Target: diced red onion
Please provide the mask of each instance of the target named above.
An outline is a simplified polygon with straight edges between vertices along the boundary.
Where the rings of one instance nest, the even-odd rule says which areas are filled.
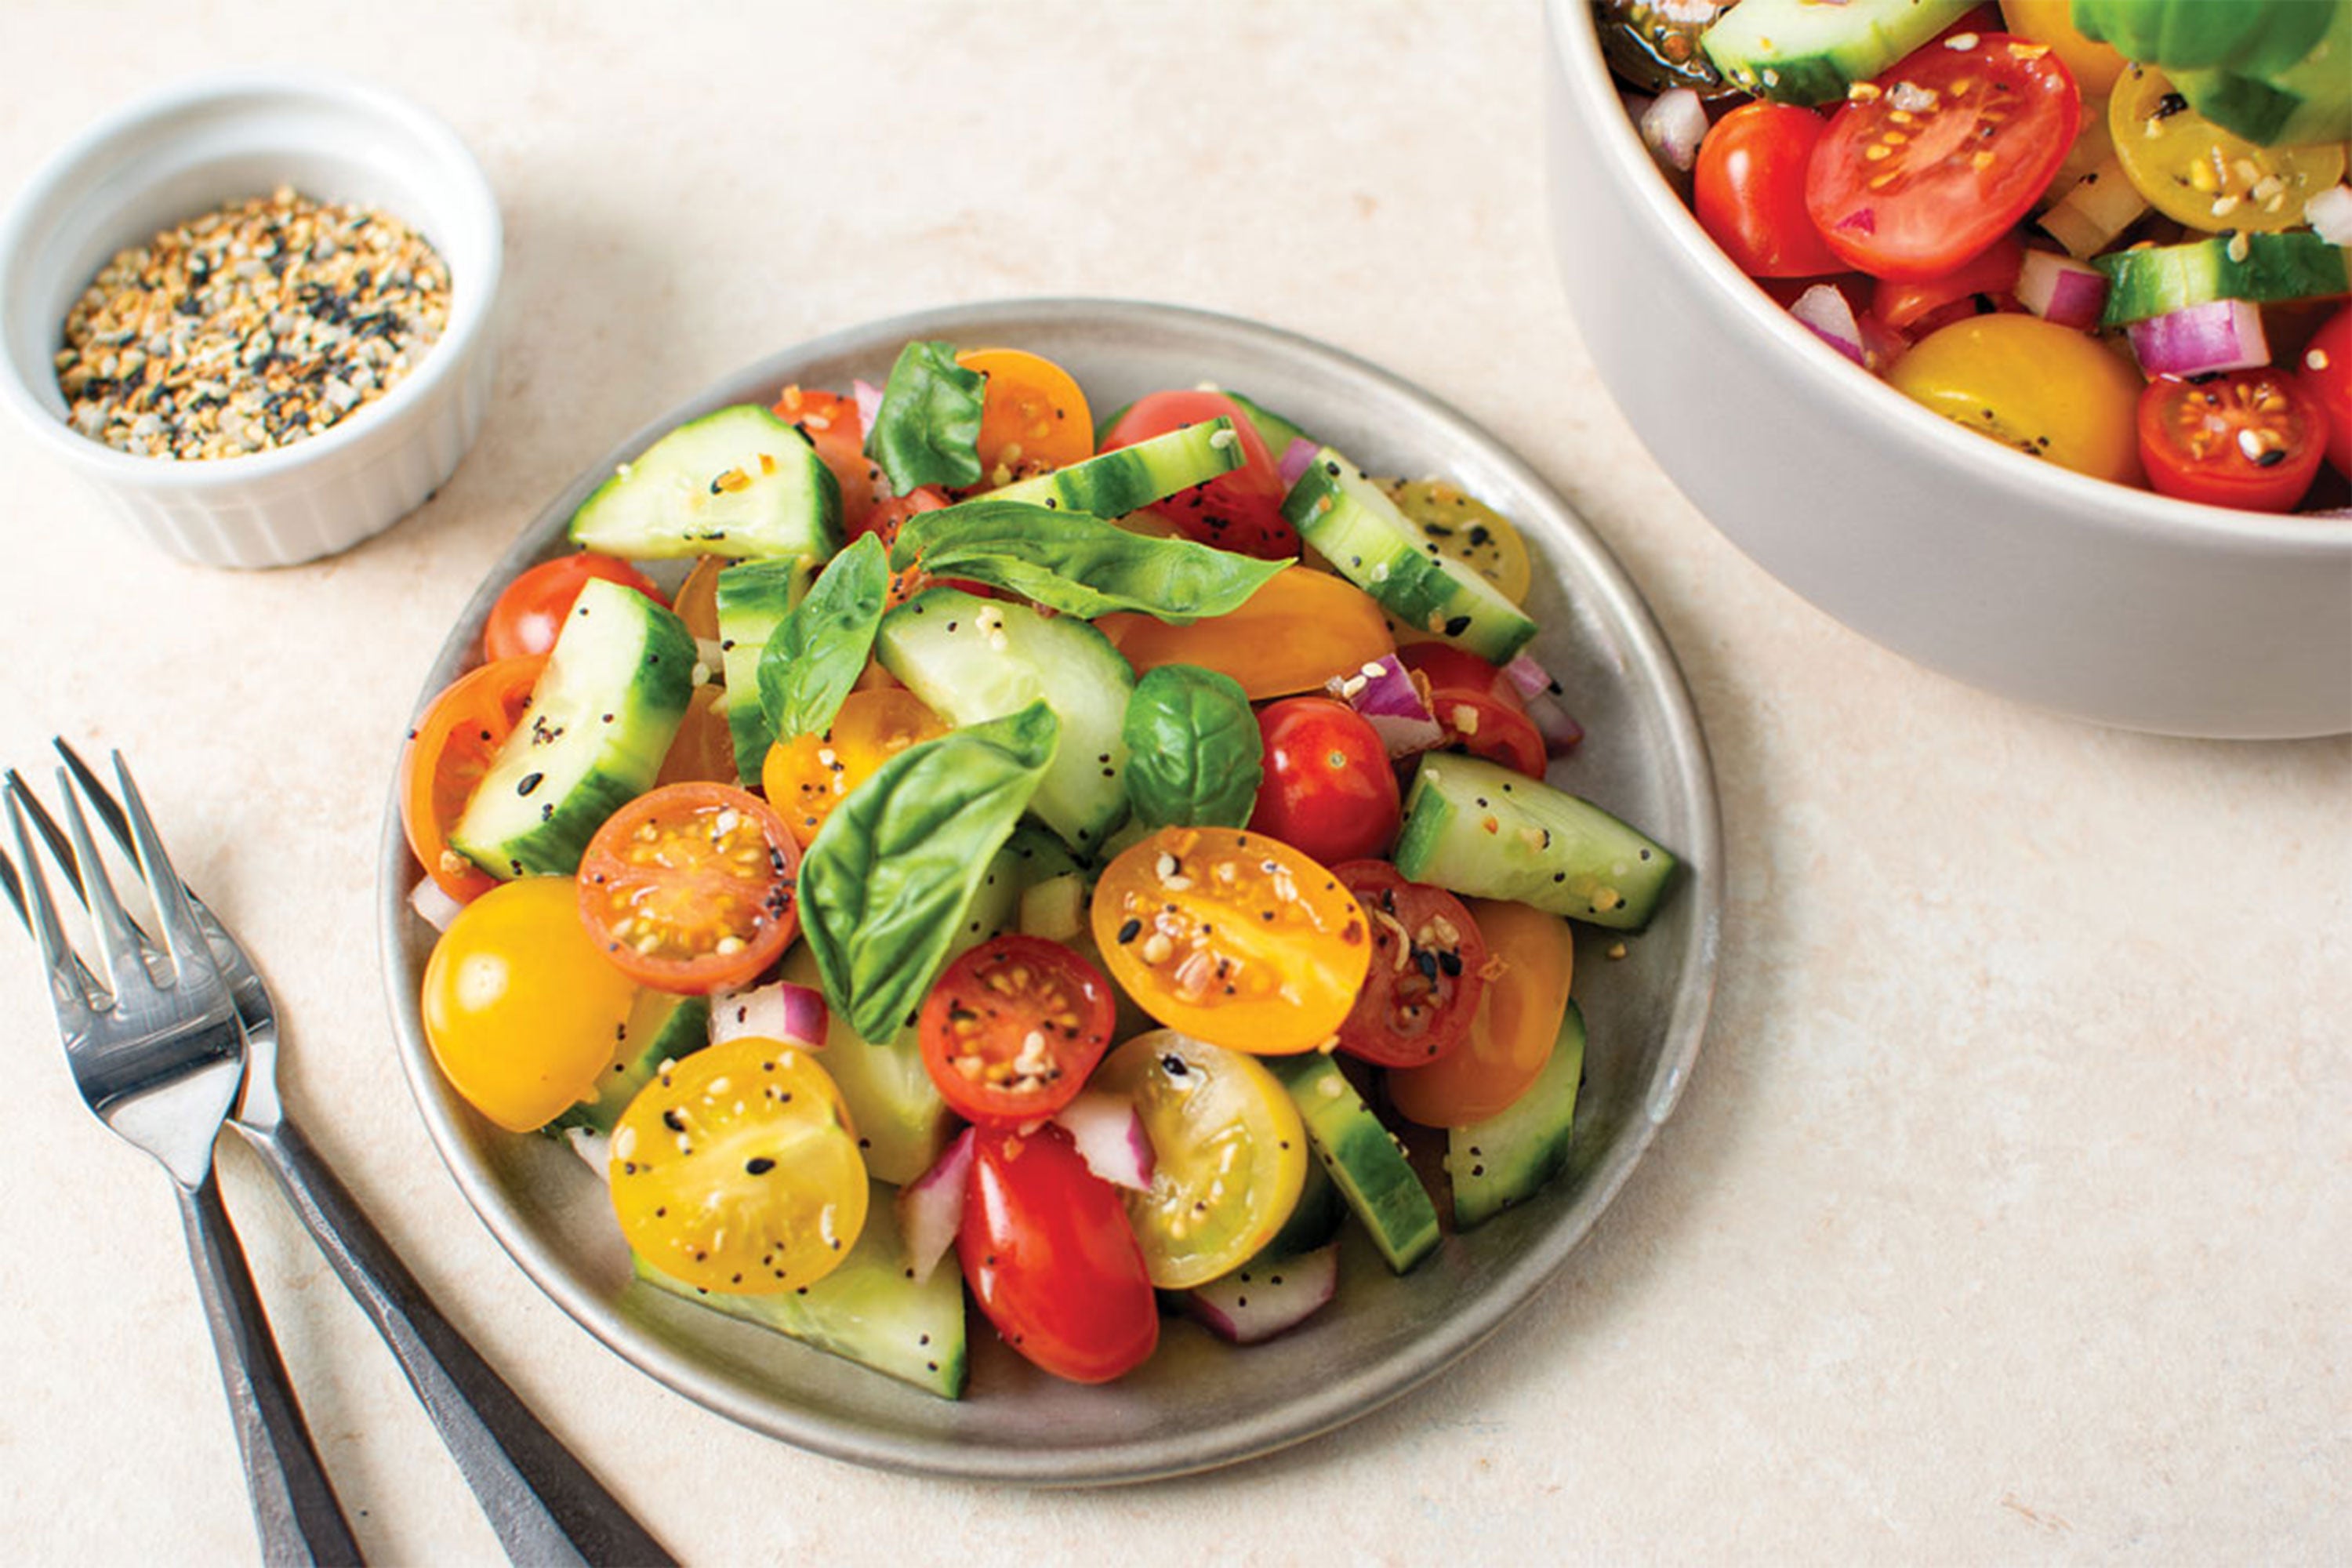
[[[715,994],[711,998],[710,1040],[714,1044],[742,1037],[757,1037],[820,1049],[825,1043],[830,1016],[822,993],[811,987],[781,981],[753,990]]]
[[[464,906],[441,889],[432,878],[428,876],[422,879],[412,891],[409,901],[413,910],[437,931],[446,931]]]
[[[1805,290],[1791,306],[1791,313],[1824,341],[1858,364],[1865,363],[1861,330],[1849,302],[1835,286],[1817,283]]]
[[[1446,739],[1444,728],[1437,722],[1423,686],[1393,653],[1362,666],[1356,673],[1332,679],[1326,689],[1355,709],[1381,738],[1387,754],[1393,759],[1433,749]]]
[[[918,1285],[926,1281],[954,1242],[960,1229],[971,1169],[974,1159],[975,1131],[968,1126],[947,1148],[927,1172],[901,1188],[894,1202],[910,1275]]]
[[[2107,277],[2094,267],[2057,252],[2030,248],[2025,252],[2015,292],[2019,300],[2030,312],[2060,325],[2089,329],[2099,323],[2108,288]]]
[[[1278,460],[1278,469],[1281,479],[1286,487],[1295,484],[1311,464],[1318,448],[1315,443],[1301,437],[1293,439]]]
[[[1236,1270],[1192,1289],[1185,1300],[1192,1314],[1223,1340],[1240,1344],[1259,1343],[1297,1325],[1334,1299],[1339,1277],[1339,1244],[1333,1243],[1314,1251],[1280,1258],[1255,1258]]]
[[[1558,681],[1532,657],[1523,652],[1503,667],[1503,674],[1519,696],[1529,718],[1544,739],[1549,755],[1559,756],[1572,749],[1584,736],[1580,726],[1558,700],[1561,689]]]
[[[881,389],[861,379],[853,380],[853,393],[860,421],[860,437],[874,431],[882,396]]]
[[[2270,363],[2270,353],[2258,307],[2245,300],[2221,299],[2130,324],[2126,331],[2141,368],[2150,375],[2186,376],[2263,366]]]
[[[1157,1160],[1145,1126],[1133,1103],[1124,1096],[1092,1089],[1082,1091],[1052,1120],[1068,1132],[1078,1152],[1094,1173],[1116,1185],[1139,1191],[1149,1191]]]
[[[1908,350],[1909,342],[1901,332],[1887,325],[1874,313],[1865,312],[1858,317],[1865,368],[1882,375]]]
[[[2339,184],[2311,197],[2305,205],[2305,217],[2316,236],[2330,244],[2341,247],[2352,247],[2352,184]]]
[[[1693,169],[1700,142],[1710,127],[1704,104],[1694,89],[1677,87],[1661,93],[1638,117],[1639,131],[1645,144],[1659,158],[1678,171],[1687,172]]]

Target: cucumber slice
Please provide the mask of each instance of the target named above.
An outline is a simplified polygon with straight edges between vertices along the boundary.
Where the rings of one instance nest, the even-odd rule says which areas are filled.
[[[599,578],[584,584],[532,693],[530,721],[508,738],[450,833],[451,845],[495,877],[505,879],[531,874],[572,875],[590,839],[612,813],[650,788],[686,711],[698,649],[677,615],[637,592]]]
[[[715,594],[728,705],[728,718],[740,780],[748,787],[759,786],[767,752],[776,738],[761,701],[756,671],[772,631],[803,599],[815,576],[816,563],[806,557],[745,562],[719,572]]]
[[[677,1280],[635,1258],[635,1275],[649,1285],[730,1316],[770,1329],[819,1350],[849,1360],[943,1398],[960,1398],[969,1365],[961,1270],[938,1268],[920,1285],[908,1277],[905,1247],[889,1189],[877,1185],[871,1192],[865,1226],[845,1258],[823,1279],[791,1292],[771,1296],[712,1294]]]
[[[1319,1158],[1307,1163],[1304,1185],[1290,1217],[1255,1260],[1268,1260],[1311,1252],[1328,1244],[1335,1237],[1348,1211],[1348,1203]]]
[[[1311,1051],[1298,1056],[1263,1058],[1264,1064],[1283,1084],[1298,1110],[1318,1156],[1394,1272],[1405,1273],[1435,1249],[1441,1235],[1437,1210],[1396,1138],[1382,1125],[1329,1056]]]
[[[746,405],[725,408],[675,428],[605,482],[573,513],[571,537],[583,547],[629,559],[657,559],[705,554],[736,557],[828,557],[839,547],[839,487],[803,433],[761,406]]]
[[[1230,418],[1220,416],[990,491],[987,499],[1021,501],[1110,519],[1145,507],[1242,466],[1246,456]]]
[[[1478,1123],[1450,1130],[1446,1166],[1451,1181],[1456,1229],[1467,1230],[1534,1193],[1565,1167],[1586,1046],[1586,1032],[1580,1007],[1570,999],[1552,1056],[1530,1087],[1509,1108]]]
[[[1122,736],[1125,710],[1135,682],[1132,669],[1105,637],[1087,623],[1070,616],[1048,617],[1022,604],[984,600],[956,589],[936,586],[885,616],[877,637],[876,653],[886,668],[933,710],[959,727],[1003,717],[1043,698],[1061,725],[1059,747],[1033,801],[1031,812],[1081,854],[1091,853],[1128,812],[1122,775],[1129,752]]]
[[[1721,16],[1701,36],[1701,47],[1727,81],[1750,93],[1788,103],[1812,105],[1843,100],[1852,84],[1874,78],[1965,15],[1976,0],[1849,0],[1833,5],[1815,0],[1746,0]]]
[[[1536,634],[1536,625],[1516,605],[1473,570],[1444,554],[1399,511],[1391,499],[1343,456],[1326,446],[1292,487],[1282,508],[1305,542],[1328,560],[1339,574],[1373,596],[1398,622],[1441,637],[1498,665],[1507,661]]]
[[[1393,858],[1398,871],[1409,880],[1430,882],[1459,894],[1517,900],[1555,914],[1615,929],[1637,930],[1646,924],[1677,862],[1670,851],[1594,805],[1497,764],[1466,756],[1425,754],[1406,799],[1405,820]]]
[[[1303,429],[1285,417],[1267,409],[1238,392],[1225,388],[1224,395],[1239,406],[1257,431],[1271,455],[1278,464],[1282,457],[1295,442],[1307,438]]]
[[[2352,289],[2345,249],[2307,232],[2236,234],[2173,246],[2136,247],[2096,258],[2095,264],[2108,275],[2110,286],[2102,324],[2113,328],[2218,300],[2242,300],[2261,304],[2339,296]]]
[[[566,1110],[551,1125],[561,1129],[581,1128],[607,1136],[629,1103],[667,1061],[681,1059],[709,1044],[710,1010],[708,998],[673,994],[647,988],[640,991],[621,1029],[614,1060],[594,1086],[595,1097]]]

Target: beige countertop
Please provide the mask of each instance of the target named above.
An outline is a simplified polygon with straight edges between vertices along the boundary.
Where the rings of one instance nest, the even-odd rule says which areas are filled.
[[[1922,672],[1815,613],[1736,553],[1670,487],[1611,406],[1559,299],[1540,216],[1538,11],[1530,5],[25,5],[0,11],[0,193],[103,108],[186,71],[250,61],[353,66],[446,115],[487,165],[509,226],[499,395],[473,456],[420,513],[341,560],[258,575],[200,570],[134,548],[14,428],[0,432],[11,568],[0,581],[0,762],[39,767],[51,732],[130,749],[186,872],[263,957],[289,1019],[288,1099],[453,1319],[661,1537],[691,1562],[2342,1561],[2352,1530],[2352,743],[2213,744],[2108,732],[2020,709]],[[1689,1092],[1620,1199],[1549,1290],[1454,1371],[1337,1435],[1214,1476],[1101,1494],[1045,1494],[896,1478],[802,1454],[701,1411],[630,1369],[539,1294],[472,1214],[434,1152],[395,1062],[376,954],[376,858],[388,774],[410,705],[450,618],[542,500],[626,431],[736,365],[825,331],[936,303],[1051,293],[1165,299],[1279,323],[1381,363],[1484,421],[1581,509],[1650,600],[1683,661],[1714,752],[1727,831],[1727,915],[1718,1000]],[[57,1056],[26,944],[0,935],[0,1050],[14,1086],[0,1247],[0,1533],[17,1562],[246,1561],[255,1552],[233,1442],[163,1179],[80,1109]],[[292,1370],[363,1544],[383,1561],[495,1562],[497,1548],[387,1354],[239,1150],[223,1176]]]

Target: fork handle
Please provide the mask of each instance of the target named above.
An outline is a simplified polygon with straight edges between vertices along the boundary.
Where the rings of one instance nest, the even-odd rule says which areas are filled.
[[[538,1418],[437,1308],[333,1173],[290,1120],[271,1128],[236,1125],[264,1158],[290,1204],[341,1280],[382,1333],[437,1428],[510,1559],[517,1564],[672,1565],[674,1560]]]
[[[271,1564],[361,1564],[363,1560],[333,1492],[277,1349],[244,1256],[210,1171],[194,1189],[174,1184],[186,1237],[239,1442],[265,1563]]]

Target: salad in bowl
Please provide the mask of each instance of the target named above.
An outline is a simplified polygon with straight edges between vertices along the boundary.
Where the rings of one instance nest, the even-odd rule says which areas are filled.
[[[569,513],[565,552],[497,584],[476,654],[426,705],[404,753],[398,796],[416,909],[439,931],[415,979],[415,1019],[441,1085],[509,1139],[563,1138],[589,1159],[640,1289],[744,1320],[949,1400],[963,1393],[979,1324],[1044,1375],[1076,1384],[1133,1378],[1150,1367],[1171,1310],[1238,1344],[1274,1340],[1349,1307],[1342,1247],[1368,1245],[1402,1289],[1460,1234],[1534,1200],[1570,1161],[1591,988],[1574,954],[1580,931],[1612,962],[1686,889],[1675,851],[1549,777],[1591,748],[1532,645],[1530,555],[1512,522],[1447,481],[1372,479],[1333,445],[1235,391],[1164,384],[1103,418],[1061,364],[1020,348],[916,338],[878,384],[782,384],[690,417],[641,445]]]

